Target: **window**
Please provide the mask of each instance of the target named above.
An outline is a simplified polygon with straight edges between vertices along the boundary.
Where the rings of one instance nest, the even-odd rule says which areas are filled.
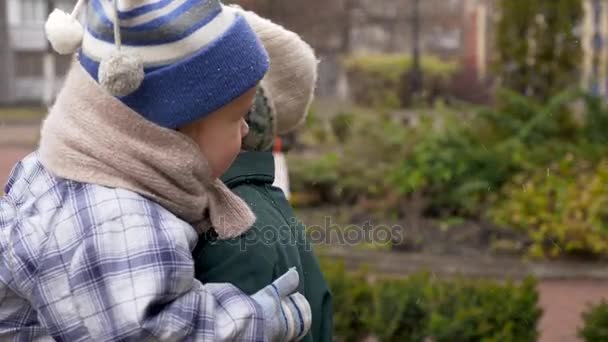
[[[35,52],[17,52],[15,57],[16,73],[16,77],[38,78],[43,76],[43,53]]]
[[[46,1],[42,0],[20,0],[20,19],[22,23],[38,23],[44,21],[46,14]]]

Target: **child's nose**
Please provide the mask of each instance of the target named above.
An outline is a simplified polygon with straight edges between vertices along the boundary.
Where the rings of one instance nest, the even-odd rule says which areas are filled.
[[[249,133],[249,126],[245,120],[243,118],[241,128],[241,136],[244,137]]]

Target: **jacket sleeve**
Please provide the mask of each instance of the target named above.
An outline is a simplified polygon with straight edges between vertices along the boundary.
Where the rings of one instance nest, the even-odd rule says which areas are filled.
[[[38,312],[49,328],[61,337],[69,336],[70,325],[86,332],[86,340],[102,341],[183,341],[264,341],[264,316],[261,308],[248,296],[230,284],[211,284],[205,285],[194,279],[194,268],[188,233],[183,231],[183,226],[173,227],[169,224],[135,216],[125,217],[95,227],[69,255],[59,256],[70,259],[65,264],[69,286],[70,297],[57,303],[43,303],[47,309]]]
[[[227,240],[210,239],[201,241],[193,253],[196,263],[196,278],[205,283],[225,282],[233,284],[246,293],[252,295],[274,281],[276,261],[278,257],[272,243],[264,243],[261,237],[263,230],[254,225],[247,233],[235,239]]]

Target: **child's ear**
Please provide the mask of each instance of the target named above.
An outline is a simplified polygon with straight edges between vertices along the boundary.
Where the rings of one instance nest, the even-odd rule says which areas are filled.
[[[200,146],[199,141],[199,132],[201,128],[201,123],[203,119],[199,119],[199,120],[189,123],[183,126],[177,128],[176,130],[186,136],[192,140],[198,145]]]

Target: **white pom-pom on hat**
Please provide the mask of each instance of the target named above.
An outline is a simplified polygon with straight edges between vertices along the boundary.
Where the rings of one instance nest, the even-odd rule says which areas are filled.
[[[114,28],[114,36],[117,50],[101,61],[98,72],[99,83],[111,94],[119,97],[128,95],[138,89],[141,85],[145,75],[143,62],[138,56],[122,51],[121,46],[120,22],[118,16],[117,0],[114,0],[112,21]],[[55,9],[49,16],[45,25],[45,29],[46,35],[54,50],[60,54],[71,54],[76,52],[81,45],[84,34],[84,30],[81,24],[77,19],[81,9],[86,0],[78,0],[71,14]]]
[[[55,9],[49,16],[45,24],[45,33],[54,50],[58,53],[64,55],[75,53],[80,46],[83,38],[84,30],[79,21],[73,16],[65,12],[58,9]]]
[[[145,76],[144,65],[142,59],[138,56],[122,50],[122,46],[117,0],[113,0],[113,16],[114,36],[116,51],[101,61],[98,72],[98,78],[99,82],[108,92],[114,96],[121,97],[126,96],[136,91],[141,85]]]
[[[99,82],[111,95],[119,97],[129,95],[140,87],[145,77],[143,62],[137,55],[128,54],[119,50],[112,53],[109,57],[104,59],[100,64],[98,75]]]

